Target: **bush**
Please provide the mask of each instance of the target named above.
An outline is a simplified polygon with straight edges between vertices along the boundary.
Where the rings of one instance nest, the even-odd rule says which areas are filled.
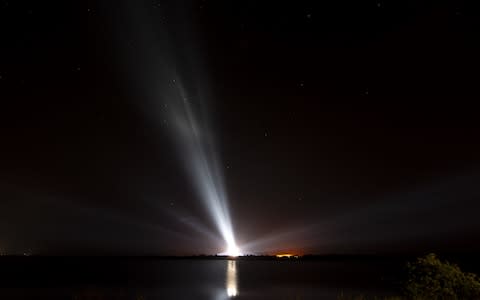
[[[462,272],[457,265],[440,261],[435,254],[430,254],[419,258],[413,263],[409,263],[407,266],[409,273],[409,277],[406,284],[406,291],[408,296],[414,299],[480,299],[480,282],[478,276],[474,274]]]

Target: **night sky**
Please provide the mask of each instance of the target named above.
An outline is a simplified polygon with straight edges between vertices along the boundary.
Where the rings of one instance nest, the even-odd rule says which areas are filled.
[[[0,1],[0,250],[12,253],[69,254],[209,254],[221,252],[225,246],[191,179],[190,161],[172,121],[170,107],[175,89],[185,91],[196,115],[201,116],[202,134],[214,141],[206,154],[217,160],[238,245],[251,254],[290,251],[301,253],[404,253],[412,251],[472,252],[480,250],[480,120],[476,102],[480,99],[480,10],[470,1],[371,0],[367,1],[152,0],[126,1]]]

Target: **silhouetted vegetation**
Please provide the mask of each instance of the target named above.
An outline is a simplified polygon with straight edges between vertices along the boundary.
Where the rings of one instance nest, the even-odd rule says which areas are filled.
[[[371,297],[363,295],[349,296],[340,295],[337,299],[340,300],[398,300],[402,299],[425,300],[441,300],[480,299],[480,279],[476,274],[463,272],[457,265],[445,261],[441,261],[434,253],[418,258],[414,261],[407,264],[408,275],[404,286],[405,294],[403,297],[398,296],[388,297]]]
[[[419,258],[414,262],[408,264],[409,276],[406,286],[406,293],[409,298],[418,299],[480,299],[480,281],[478,276],[474,274],[462,272],[458,266],[445,261],[443,262],[434,254],[430,254]]]

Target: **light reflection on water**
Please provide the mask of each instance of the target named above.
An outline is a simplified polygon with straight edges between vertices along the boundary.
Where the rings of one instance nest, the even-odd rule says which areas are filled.
[[[0,287],[0,299],[63,299],[84,300],[103,299],[136,300],[142,299],[189,300],[193,299],[206,300],[260,299],[264,300],[291,299],[336,299],[341,293],[348,297],[362,294],[380,297],[399,295],[392,281],[398,277],[397,270],[401,267],[400,263],[395,263],[368,261],[336,261],[260,260],[237,259],[225,260],[212,260],[140,260],[120,262],[120,266],[92,261],[71,262],[67,267],[54,260],[39,261],[46,266],[42,269],[33,264],[26,272],[19,272],[17,267],[7,274],[15,274],[12,278],[4,276],[4,285]],[[100,270],[101,275],[92,274],[92,270]],[[22,281],[22,286],[17,286]]]
[[[237,282],[237,262],[234,260],[228,260],[226,278],[226,288],[227,296],[230,298],[237,296],[239,294]]]

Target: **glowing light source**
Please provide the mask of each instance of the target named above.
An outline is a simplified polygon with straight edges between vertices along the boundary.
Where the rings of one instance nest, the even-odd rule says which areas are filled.
[[[278,258],[298,258],[298,255],[293,254],[289,253],[282,253],[274,255]]]
[[[233,245],[229,245],[229,246],[225,254],[229,256],[234,257],[240,256],[243,254],[239,251],[241,250],[234,244]]]
[[[224,256],[235,257],[242,256],[243,254],[238,246],[234,243],[229,243],[225,252],[217,254],[220,255]]]

